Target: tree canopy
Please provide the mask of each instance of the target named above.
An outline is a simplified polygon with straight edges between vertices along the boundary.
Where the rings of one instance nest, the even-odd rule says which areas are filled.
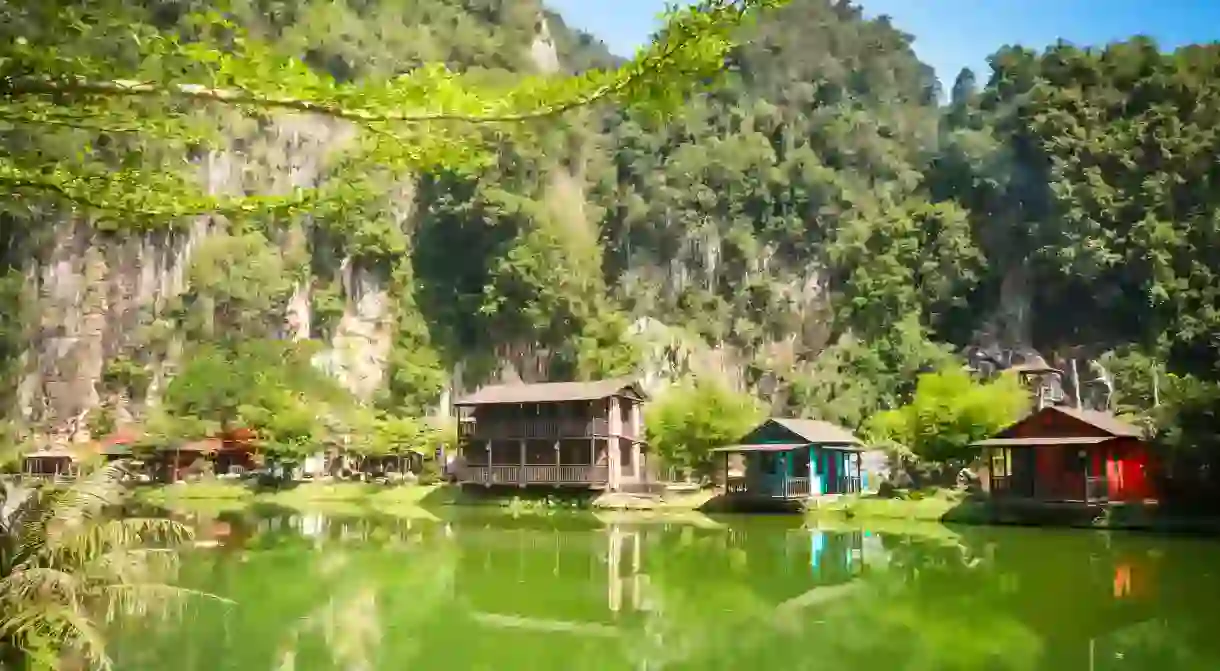
[[[759,9],[782,4],[781,0],[708,0],[699,5],[669,12],[657,38],[634,59],[614,70],[591,70],[575,76],[519,76],[506,80],[430,62],[393,75],[368,74],[354,81],[338,81],[333,75],[309,66],[302,57],[254,34],[238,21],[244,2],[235,2],[232,12],[217,11],[206,4],[84,0],[66,4],[19,0],[5,4],[2,34],[6,45],[0,65],[0,122],[12,132],[37,134],[21,151],[9,151],[0,162],[0,178],[17,204],[51,198],[98,216],[136,218],[163,223],[187,215],[238,215],[343,209],[369,197],[372,189],[406,170],[479,166],[492,158],[485,150],[488,123],[499,133],[530,130],[521,123],[552,118],[601,101],[638,104],[654,111],[674,107],[686,92],[716,77],[732,44],[732,31]],[[271,113],[305,113],[354,124],[360,131],[340,163],[341,176],[320,189],[296,189],[290,194],[219,196],[194,187],[192,177],[182,169],[183,158],[204,153],[233,119],[215,108],[257,119]]]
[[[704,471],[712,466],[712,449],[729,445],[740,438],[756,424],[762,415],[756,401],[749,396],[734,391],[715,380],[695,379],[668,389],[646,408],[645,426],[648,443],[668,466]]]
[[[970,444],[988,437],[1017,421],[1029,408],[1028,392],[1018,382],[1015,374],[1004,374],[994,380],[979,382],[961,368],[920,375],[910,403],[895,409],[881,412],[871,417],[865,428],[870,441],[895,444],[928,462],[965,464],[975,458],[979,450]]]

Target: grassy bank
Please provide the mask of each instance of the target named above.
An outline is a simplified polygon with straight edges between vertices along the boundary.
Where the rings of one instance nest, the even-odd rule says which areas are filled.
[[[814,500],[806,509],[807,515],[814,518],[864,520],[897,520],[927,522],[970,522],[972,515],[963,514],[962,510],[969,510],[969,504],[961,494],[948,490],[936,490],[927,492],[915,492],[904,498],[884,498],[869,494],[841,497],[831,500]],[[955,517],[963,519],[949,519]]]
[[[261,503],[308,510],[368,509],[391,513],[400,513],[452,505],[506,509],[518,513],[553,511],[566,509],[647,512],[659,514],[697,511],[713,496],[708,490],[671,495],[657,502],[623,495],[588,492],[487,492],[442,485],[385,485],[343,482],[333,483],[302,483],[279,490],[259,490],[241,482],[204,481],[181,484],[137,487],[135,498],[141,502],[174,509],[235,509]]]
[[[218,481],[206,481],[193,483],[158,486],[142,486],[135,489],[134,497],[139,502],[180,510],[206,510],[211,511],[242,508],[255,504],[266,504],[306,510],[327,510],[337,512],[361,512],[370,511],[403,516],[429,516],[426,508],[451,502],[454,496],[453,488],[436,485],[398,485],[394,486],[360,483],[302,483],[289,488],[274,490],[259,490],[242,483]]]

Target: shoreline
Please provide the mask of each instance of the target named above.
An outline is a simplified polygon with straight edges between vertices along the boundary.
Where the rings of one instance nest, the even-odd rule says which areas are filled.
[[[855,496],[834,501],[814,502],[804,512],[809,519],[842,520],[865,523],[875,520],[897,520],[919,523],[937,523],[945,525],[1051,528],[1103,531],[1120,531],[1209,536],[1220,536],[1220,519],[1208,517],[1191,517],[1160,514],[1155,508],[1141,505],[1117,505],[1101,508],[987,501],[975,499],[959,494],[938,493],[915,498],[881,498],[873,496]]]
[[[258,490],[246,484],[218,481],[163,485],[141,485],[133,488],[133,502],[175,510],[223,512],[258,505],[271,505],[305,511],[329,511],[354,514],[373,513],[440,520],[437,512],[444,507],[498,509],[515,515],[530,514],[548,515],[564,510],[588,512],[600,517],[649,521],[676,521],[690,517],[705,525],[715,515],[727,513],[709,490],[672,495],[660,501],[620,494],[583,495],[531,492],[525,495],[500,496],[469,492],[448,484],[438,484],[300,483],[285,489]],[[1220,535],[1220,519],[1163,516],[1143,507],[1113,507],[1102,510],[1007,505],[975,500],[955,492],[916,493],[908,498],[884,498],[868,495],[809,501],[800,515],[808,522],[820,524],[890,524],[1010,526],[1136,531],[1171,534]]]

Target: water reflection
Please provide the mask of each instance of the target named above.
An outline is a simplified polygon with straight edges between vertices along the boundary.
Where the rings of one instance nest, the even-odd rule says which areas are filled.
[[[187,627],[164,627],[120,637],[120,669],[529,669],[728,669],[761,664],[797,669],[871,668],[920,669],[1078,669],[1082,671],[1220,668],[1211,600],[1217,592],[1220,546],[1200,541],[1043,530],[969,529],[929,536],[812,529],[788,518],[739,519],[708,526],[609,523],[577,516],[514,519],[488,514],[459,515],[442,522],[262,510],[192,519],[209,545],[188,556],[184,570],[191,584],[236,600],[233,608],[201,603]]]

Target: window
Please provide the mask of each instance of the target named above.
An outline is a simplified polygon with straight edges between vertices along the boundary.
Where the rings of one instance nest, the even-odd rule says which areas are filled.
[[[1010,448],[995,448],[990,451],[990,473],[992,477],[1006,477],[1011,475],[1012,466],[1011,461],[1012,452]]]

